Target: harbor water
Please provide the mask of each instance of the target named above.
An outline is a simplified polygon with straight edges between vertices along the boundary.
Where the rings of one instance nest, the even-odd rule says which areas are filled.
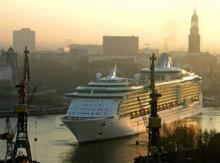
[[[28,120],[28,124],[29,138],[31,146],[32,154],[33,159],[41,162],[42,163],[126,163],[133,162],[134,158],[140,155],[146,155],[146,149],[147,145],[146,140],[146,133],[130,137],[90,143],[79,145],[78,146],[76,138],[72,134],[62,123],[60,119],[63,115],[47,115],[43,116],[30,116]],[[220,108],[204,108],[201,114],[185,119],[187,122],[192,123],[205,130],[215,129],[220,133]],[[0,159],[4,158],[6,147],[6,143],[0,139]],[[4,133],[5,123],[5,118],[0,118],[0,133]],[[16,119],[15,118],[11,118],[12,127],[14,128]],[[141,143],[137,146],[136,144],[137,139]],[[37,137],[37,141],[33,140]]]

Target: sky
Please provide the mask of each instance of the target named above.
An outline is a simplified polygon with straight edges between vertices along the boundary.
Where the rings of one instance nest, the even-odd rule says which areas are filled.
[[[148,43],[150,48],[156,48],[168,50],[182,50],[187,49],[191,17],[195,7],[199,18],[199,27],[201,38],[201,50],[220,53],[220,46],[217,44],[220,43],[220,17],[218,16],[220,11],[220,0],[130,0],[0,0],[0,46],[10,46],[12,43],[12,31],[25,27],[29,27],[36,32],[36,39],[37,47],[41,47],[56,48],[67,45],[68,43],[97,44],[102,44],[102,35],[108,35],[139,36],[139,44],[140,48],[146,47]]]

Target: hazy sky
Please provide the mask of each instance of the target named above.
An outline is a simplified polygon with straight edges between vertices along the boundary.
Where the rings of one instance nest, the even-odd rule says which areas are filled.
[[[199,18],[199,23],[201,38],[201,49],[204,51],[216,51],[220,52],[220,46],[217,45],[220,43],[220,0],[134,0],[0,0],[0,46],[9,46],[12,42],[12,30],[24,27],[29,27],[36,32],[36,36],[37,46],[59,47],[68,42],[77,43],[97,43],[102,44],[102,35],[134,35],[139,36],[140,43],[140,47],[145,46],[148,42],[151,48],[170,49],[174,48],[176,49],[187,48],[191,16],[195,5]]]

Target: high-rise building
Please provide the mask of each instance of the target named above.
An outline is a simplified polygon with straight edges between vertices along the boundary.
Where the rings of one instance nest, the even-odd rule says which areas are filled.
[[[137,55],[138,53],[138,46],[139,42],[138,37],[134,36],[103,36],[103,49],[104,55],[115,56],[128,56]]]
[[[29,28],[22,28],[21,30],[17,30],[13,31],[13,47],[17,53],[22,54],[23,54],[23,52],[25,48],[25,46],[27,47],[29,51],[33,51],[35,48],[35,31],[33,31]]]
[[[192,16],[191,21],[191,25],[188,43],[188,52],[193,53],[199,53],[200,51],[200,37],[199,32],[198,21],[198,17],[196,13],[196,10],[194,10],[194,14]]]

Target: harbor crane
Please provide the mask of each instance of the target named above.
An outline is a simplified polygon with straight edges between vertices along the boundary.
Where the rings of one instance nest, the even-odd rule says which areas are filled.
[[[151,73],[151,80],[150,84],[151,90],[151,95],[150,93],[151,100],[150,105],[151,103],[151,112],[149,118],[149,126],[148,124],[149,132],[149,140],[148,151],[148,155],[154,155],[158,154],[160,149],[159,145],[159,141],[161,124],[161,119],[157,113],[157,99],[162,95],[158,93],[155,87],[155,62],[156,58],[154,53],[153,52],[151,59],[150,57],[151,63],[151,67],[150,65]]]
[[[15,143],[12,155],[12,161],[13,163],[18,162],[21,160],[24,161],[31,163],[33,163],[32,160],[30,145],[28,137],[27,124],[28,126],[28,93],[30,77],[29,70],[29,58],[28,56],[29,52],[27,49],[27,47],[25,47],[24,56],[24,62],[22,76],[21,82],[17,85],[16,86],[18,89],[19,97],[18,101],[18,105],[16,106],[17,120],[17,130]],[[24,149],[26,153],[22,153]]]
[[[8,115],[6,118],[6,122],[5,122],[6,124],[4,133],[0,134],[0,139],[6,141],[7,146],[6,147],[5,161],[3,162],[5,162],[12,157],[12,154],[14,145],[13,140],[15,135],[15,131],[12,130],[11,124]]]

